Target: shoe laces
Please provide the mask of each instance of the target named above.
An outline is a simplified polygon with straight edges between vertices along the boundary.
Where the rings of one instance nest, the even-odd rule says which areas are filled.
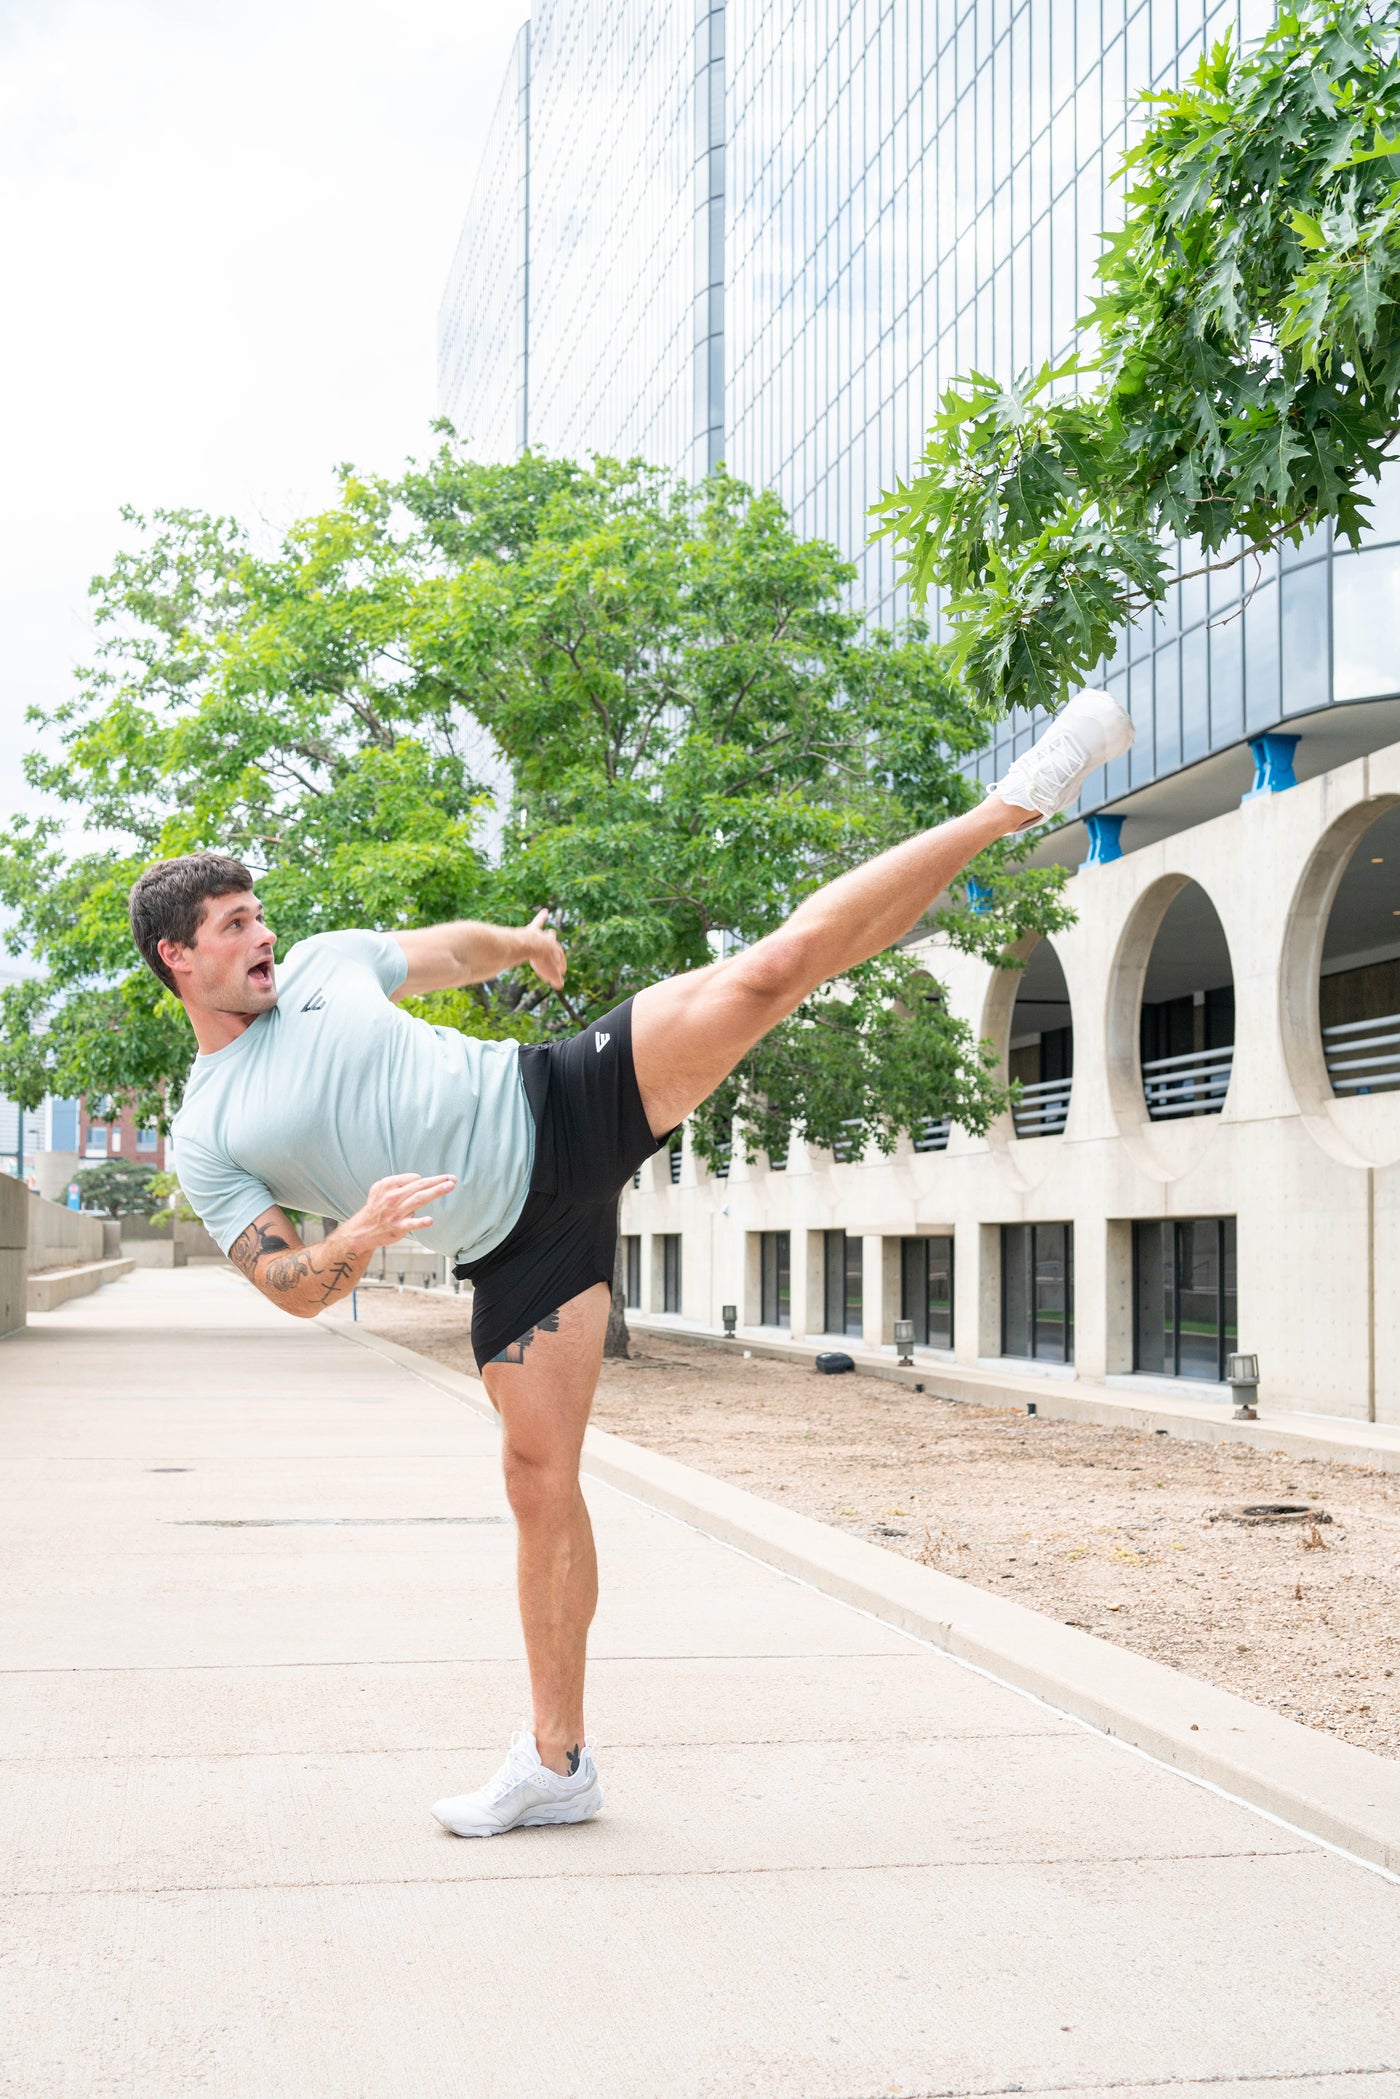
[[[1065,730],[1046,742],[1035,754],[1027,753],[1028,758],[1034,755],[1036,773],[1045,778],[1047,784],[1057,791],[1067,785],[1085,762],[1087,755],[1071,731]]]
[[[500,1769],[484,1790],[484,1796],[488,1802],[496,1802],[503,1798],[519,1784],[533,1776],[541,1767],[533,1737],[527,1729],[521,1729],[513,1734],[508,1754]]]

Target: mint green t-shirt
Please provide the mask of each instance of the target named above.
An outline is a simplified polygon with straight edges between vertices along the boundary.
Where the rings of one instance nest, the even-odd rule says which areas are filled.
[[[254,1218],[275,1204],[344,1221],[360,1208],[372,1183],[394,1173],[456,1174],[458,1186],[431,1206],[433,1225],[411,1236],[436,1252],[478,1259],[504,1239],[524,1207],[533,1161],[534,1125],[520,1076],[517,1044],[475,1038],[416,1019],[389,1001],[408,969],[402,948],[394,936],[368,930],[317,935],[295,945],[277,971],[278,1001],[224,1049],[197,1056],[173,1127],[174,1165],[184,1192],[224,1252]]]

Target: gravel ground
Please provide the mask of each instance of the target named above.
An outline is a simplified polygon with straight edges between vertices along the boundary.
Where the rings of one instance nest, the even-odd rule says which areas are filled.
[[[1400,1756],[1400,1475],[1120,1429],[1050,1421],[1021,1412],[939,1400],[859,1373],[829,1379],[806,1368],[668,1336],[633,1336],[633,1360],[605,1363],[593,1419],[603,1428],[1208,1681],[1377,1753]],[[366,1289],[358,1297],[362,1324],[457,1369],[473,1373],[465,1302]],[[1333,1520],[1319,1524],[1247,1526],[1213,1517],[1223,1506],[1282,1499],[1318,1505]]]

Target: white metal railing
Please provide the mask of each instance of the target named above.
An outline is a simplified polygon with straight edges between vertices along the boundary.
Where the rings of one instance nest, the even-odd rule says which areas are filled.
[[[1063,1131],[1067,1120],[1072,1084],[1071,1076],[1022,1086],[1019,1097],[1013,1105],[1013,1121],[1016,1135],[1023,1138],[1057,1134]]]
[[[1233,1057],[1233,1045],[1153,1060],[1143,1063],[1144,1092],[1150,1120],[1160,1120],[1190,1115],[1216,1114],[1221,1111],[1229,1086]]]
[[[938,1119],[930,1118],[924,1122],[913,1138],[913,1148],[916,1153],[922,1153],[947,1150],[951,1128],[951,1118],[946,1116]]]
[[[1335,1093],[1367,1093],[1400,1086],[1400,1014],[1366,1021],[1333,1025],[1322,1031],[1327,1070]]]
[[[849,1163],[856,1156],[851,1140],[838,1138],[832,1148],[833,1162],[838,1163]],[[859,1127],[858,1119],[849,1119],[842,1123],[842,1129],[853,1129]]]

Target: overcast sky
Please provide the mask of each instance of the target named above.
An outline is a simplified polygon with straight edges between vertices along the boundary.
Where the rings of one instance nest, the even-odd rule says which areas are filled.
[[[85,587],[120,542],[119,506],[192,505],[283,522],[326,497],[336,461],[390,470],[427,442],[434,397],[436,308],[523,0],[0,0],[0,757],[0,815],[25,798],[19,768],[26,705],[56,701],[92,642]]]

